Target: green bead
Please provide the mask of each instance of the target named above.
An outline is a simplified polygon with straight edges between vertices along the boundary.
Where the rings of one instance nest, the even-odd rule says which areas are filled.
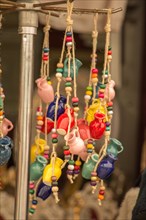
[[[112,47],[110,46],[109,45],[108,50],[112,50]]]
[[[107,108],[108,111],[113,110],[113,107],[110,106],[108,107]]]
[[[52,143],[58,143],[58,139],[57,138],[53,138],[52,141]]]
[[[72,103],[73,108],[74,107],[78,107],[78,102],[74,102],[76,103]]]
[[[28,193],[33,195],[34,194],[34,190],[32,189],[31,189],[28,191],[30,192]]]
[[[87,149],[87,153],[92,153],[94,151],[91,149]]]
[[[93,88],[91,86],[87,86],[86,89],[86,91],[93,91]]]
[[[50,81],[50,77],[48,75],[47,80],[48,81]]]
[[[111,130],[110,127],[106,127],[106,131],[110,131]]]
[[[29,213],[34,214],[35,213],[35,209],[31,208],[29,209]]]
[[[105,84],[101,84],[100,87],[101,89],[105,89],[106,87],[106,85]]]
[[[68,150],[69,148],[70,147],[65,145],[63,148],[64,150]]]
[[[74,163],[74,160],[69,160],[69,162],[67,162],[71,165],[74,165],[75,161]]]
[[[53,181],[52,184],[52,186],[58,186],[58,182],[57,181]]]
[[[66,82],[65,85],[65,87],[71,87],[72,85],[72,83],[70,82]]]
[[[108,75],[108,70],[104,70],[106,71],[102,71],[103,74]]]
[[[63,73],[63,68],[58,68],[57,67],[56,72]]]

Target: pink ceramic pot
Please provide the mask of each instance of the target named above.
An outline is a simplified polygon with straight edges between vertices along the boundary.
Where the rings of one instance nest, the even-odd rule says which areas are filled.
[[[113,100],[115,96],[115,92],[114,87],[115,87],[115,83],[112,79],[107,85],[105,91],[105,99],[108,101],[112,101]]]
[[[48,84],[47,80],[44,78],[40,78],[36,80],[36,82],[38,89],[38,94],[40,98],[41,98],[44,103],[49,103],[53,101],[54,99],[54,91],[52,85]]]
[[[0,128],[2,132],[3,136],[6,136],[10,130],[11,131],[13,129],[13,125],[11,121],[6,118],[4,118],[2,122],[1,128]]]

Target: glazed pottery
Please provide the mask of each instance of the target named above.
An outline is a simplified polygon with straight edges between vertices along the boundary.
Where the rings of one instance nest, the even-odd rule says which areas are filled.
[[[86,150],[86,148],[84,144],[84,142],[80,137],[79,132],[75,129],[73,129],[69,134],[65,136],[65,141],[66,139],[68,146],[69,144],[69,149],[71,153],[77,155],[82,152]]]
[[[64,78],[68,77],[68,58],[66,58],[64,62],[63,76]],[[81,66],[82,66],[82,62],[79,60],[75,58],[75,69],[76,77],[78,75],[78,71]],[[71,60],[70,67],[70,76],[73,80],[74,78],[74,71],[73,60]]]
[[[42,199],[42,200],[46,200],[51,194],[52,192],[52,188],[50,184],[50,186],[45,184],[41,181],[38,186],[36,192],[36,196]]]
[[[97,171],[97,175],[100,179],[104,179],[103,180],[108,178],[112,173],[114,170],[114,164],[117,159],[117,158],[110,154],[108,155],[102,159],[98,166],[97,170],[96,173]]]
[[[91,122],[89,126],[90,130],[91,137],[94,139],[100,139],[104,133],[106,127],[104,122],[103,121],[104,117],[105,119],[105,115],[101,113],[95,113],[94,117],[96,118]]]
[[[36,157],[36,161],[31,164],[30,167],[30,181],[34,181],[38,180],[42,175],[43,173],[43,171],[48,161],[47,160],[47,159],[42,156],[41,157],[40,155]]]
[[[52,85],[48,84],[48,81],[44,78],[40,78],[36,80],[37,88],[38,86],[38,94],[41,99],[44,103],[48,103],[53,101],[54,99],[54,91]]]
[[[4,136],[6,137],[0,138],[0,164],[1,166],[6,164],[9,160],[11,156],[11,148],[13,147],[13,143],[11,139],[11,138],[8,137],[8,136]]]
[[[86,140],[91,138],[90,131],[89,127],[87,123],[84,119],[80,118],[82,119],[78,119],[77,122],[77,123],[79,130],[79,132],[81,139],[85,141]]]
[[[117,157],[117,155],[123,151],[123,147],[121,142],[114,138],[110,138],[110,141],[107,147],[107,152],[106,150],[107,154],[111,154],[115,157]]]
[[[31,163],[32,163],[36,160],[36,156],[39,155],[43,155],[44,151],[44,148],[47,144],[45,140],[40,138],[36,138],[35,141],[35,142],[31,147]]]
[[[82,169],[82,177],[88,180],[91,178],[91,172],[93,171],[96,164],[98,160],[98,154],[92,154],[91,158],[89,159],[87,163],[85,162]]]
[[[60,178],[62,172],[61,169],[61,165],[63,164],[63,160],[57,157],[55,160],[54,171],[54,175],[53,172],[53,162],[54,158],[52,158],[50,164],[47,165],[44,170],[43,175],[43,183],[47,185],[50,185],[52,181],[51,179],[52,175],[56,176],[57,180]]]
[[[114,87],[115,87],[115,83],[112,79],[106,86],[105,93],[105,99],[108,101],[112,101],[113,100],[115,96],[115,92]]]
[[[41,128],[41,132],[45,133],[45,131],[48,135],[50,133],[54,126],[54,121],[53,121],[49,118],[43,117],[43,124]],[[47,119],[47,123],[46,122]],[[47,124],[47,128],[46,127]]]
[[[92,104],[91,104],[87,110],[86,115],[86,120],[88,123],[89,125],[90,123],[90,122],[94,120],[94,116],[96,112],[102,113],[105,114],[105,110],[103,106],[101,105],[100,100],[101,99],[97,99],[95,100],[94,100]]]
[[[57,123],[57,132],[61,135],[65,135],[67,133],[69,125],[69,114],[70,114],[71,120],[70,129],[71,129],[73,128],[75,123],[74,118],[74,113],[73,109],[70,109],[66,108],[64,113],[58,118]],[[70,113],[69,112],[70,110]]]
[[[62,115],[65,111],[66,98],[64,96],[60,95],[60,97],[58,101],[57,117],[57,120],[61,114]],[[47,118],[50,118],[53,122],[55,119],[55,108],[57,97],[58,96],[55,96],[54,101],[50,103],[50,104],[47,111]]]
[[[13,125],[11,121],[6,118],[4,118],[2,122],[2,126],[1,124],[0,129],[2,132],[3,136],[6,136],[10,130],[11,131],[13,129]]]

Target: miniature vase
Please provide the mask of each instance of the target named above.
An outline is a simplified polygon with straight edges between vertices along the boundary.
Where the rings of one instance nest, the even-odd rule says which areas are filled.
[[[107,85],[105,91],[105,99],[108,101],[112,101],[113,100],[115,96],[115,92],[114,87],[115,87],[115,83],[112,79]]]
[[[42,175],[43,173],[43,171],[48,161],[47,160],[47,159],[42,156],[41,157],[40,155],[36,157],[36,161],[31,164],[30,167],[30,181],[34,181],[38,180]]]
[[[36,159],[37,155],[43,155],[44,151],[45,144],[46,146],[47,144],[45,140],[40,138],[36,138],[35,141],[35,142],[31,147],[31,163],[33,163]]]
[[[64,78],[68,77],[68,58],[66,58],[64,62],[64,66],[63,75]],[[79,69],[82,65],[82,62],[79,60],[75,58],[75,73],[77,77]],[[74,69],[73,60],[71,60],[70,67],[70,76],[73,80],[74,78]]]
[[[0,138],[0,164],[1,166],[6,164],[9,160],[11,156],[11,150],[13,146],[13,142],[12,142],[11,138],[8,137],[8,136],[4,136],[6,137]]]
[[[44,117],[43,118],[43,125],[41,127],[41,132],[44,133],[46,132],[48,135],[50,133],[54,126],[54,120],[53,122],[50,118]]]
[[[43,175],[43,183],[47,185],[50,185],[52,181],[51,179],[52,175],[56,176],[57,180],[59,179],[62,173],[61,166],[63,164],[63,160],[57,157],[58,158],[55,158],[54,173],[53,175],[53,160],[54,158],[51,159],[50,164],[47,165],[44,170]]]
[[[38,186],[36,192],[36,196],[42,199],[42,200],[46,200],[51,194],[52,192],[52,188],[50,184],[50,186],[45,184],[41,181]]]
[[[90,131],[89,127],[87,123],[84,119],[80,118],[82,119],[78,119],[77,123],[79,131],[79,132],[81,139],[85,141],[86,140],[90,139],[91,138]]]
[[[10,130],[11,131],[13,129],[13,125],[11,121],[6,118],[4,118],[0,127],[0,129],[2,132],[3,136],[6,136]]]
[[[97,170],[96,173],[97,171],[97,175],[100,179],[104,179],[103,180],[108,178],[112,173],[114,170],[114,165],[117,159],[117,158],[112,155],[108,154],[110,155],[108,155],[102,159],[98,166]]]
[[[67,133],[69,126],[69,122],[70,124],[70,128],[71,130],[74,126],[75,122],[74,117],[74,113],[73,109],[66,108],[64,113],[58,118],[57,123],[57,131],[60,135],[64,135]]]
[[[86,120],[88,123],[89,125],[90,123],[90,122],[94,120],[94,116],[96,112],[99,112],[105,114],[105,110],[103,106],[101,105],[100,100],[101,99],[97,99],[95,100],[94,100],[92,104],[91,104],[87,110],[86,115]]]
[[[85,162],[82,169],[82,177],[88,180],[91,178],[91,172],[93,171],[96,164],[98,160],[98,154],[92,154],[91,158],[89,159],[87,163]]]
[[[75,129],[73,129],[69,134],[65,136],[65,141],[66,139],[68,146],[69,144],[69,149],[71,153],[75,155],[80,155],[78,154],[86,150],[86,148],[84,144],[84,142],[80,137],[79,132]]]
[[[100,139],[104,133],[106,127],[104,122],[103,121],[104,117],[105,119],[105,115],[101,113],[95,113],[94,117],[96,118],[91,122],[89,127],[90,129],[90,133],[92,138],[95,139]]]
[[[107,147],[107,152],[106,150],[107,154],[111,154],[115,157],[117,157],[119,153],[121,153],[123,151],[123,147],[121,142],[114,138],[110,138],[110,141]]]
[[[40,78],[36,80],[36,82],[38,89],[38,94],[40,98],[41,98],[44,103],[49,103],[53,101],[54,99],[54,91],[52,85],[48,84],[47,80],[44,78]]]
[[[57,116],[57,120],[61,114],[62,115],[65,111],[66,98],[63,96],[61,94],[58,102]],[[53,122],[55,119],[55,108],[56,104],[57,96],[55,96],[54,101],[50,103],[49,108],[48,106],[47,115],[46,113],[47,118],[50,118]]]

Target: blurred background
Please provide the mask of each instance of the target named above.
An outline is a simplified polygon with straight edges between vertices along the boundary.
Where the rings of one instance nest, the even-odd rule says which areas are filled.
[[[106,1],[91,1],[90,8],[103,8],[114,6],[114,8],[123,7],[123,11],[112,15],[112,28],[113,32],[111,37],[112,41],[111,45],[113,50],[112,75],[116,83],[116,96],[114,110],[113,127],[112,135],[123,143],[124,150],[120,155],[117,163],[115,172],[107,182],[109,189],[108,203],[102,209],[109,212],[110,207],[114,207],[115,212],[111,213],[111,217],[106,218],[106,214],[100,218],[100,214],[94,212],[102,213],[99,209],[94,207],[95,196],[91,195],[90,201],[92,213],[89,219],[107,219],[112,220],[118,215],[118,208],[125,194],[130,188],[135,186],[139,175],[146,166],[146,144],[144,144],[146,133],[145,129],[146,123],[146,38],[146,0],[130,0],[124,1],[116,0],[114,1],[108,1],[108,6]],[[3,16],[2,29],[0,39],[1,43],[2,75],[3,88],[6,96],[5,101],[5,111],[6,117],[10,119],[16,128],[18,119],[19,105],[20,52],[21,38],[18,34],[18,13],[10,13]],[[78,93],[82,98],[88,81],[88,77],[90,66],[90,57],[92,50],[91,32],[93,27],[92,16],[87,23],[86,18],[82,20],[81,15],[75,18],[75,28],[76,57],[82,61],[83,65],[78,80]],[[64,201],[56,208],[52,205],[54,212],[58,210],[58,217],[41,217],[41,219],[67,219],[72,215],[72,211],[64,213],[67,207],[80,207],[80,216],[82,216],[82,210],[84,206],[83,200],[90,197],[86,183],[81,177],[72,189],[71,189],[66,180],[62,179],[64,185],[61,195]],[[63,17],[59,24],[57,18],[51,18],[50,45],[50,73],[53,83],[55,73],[55,69],[61,52],[64,30]],[[10,204],[13,201],[15,188],[15,154],[19,146],[16,145],[13,150],[13,156],[6,167],[1,167],[2,181],[2,192],[8,192]],[[40,72],[42,43],[43,43],[43,30],[44,18],[40,15],[40,21],[37,35],[34,44],[34,81],[39,77]],[[106,15],[101,15],[98,25],[99,30],[98,47],[97,51],[99,59],[98,60],[99,69],[102,70],[104,54],[104,48],[105,40],[104,27],[106,19]],[[79,7],[88,8],[89,1],[80,1],[76,0],[74,6]],[[2,214],[3,219],[13,219],[13,209],[6,218],[3,209]],[[37,99],[35,89],[36,85],[34,84],[34,116]],[[15,140],[16,131],[15,128],[9,135]],[[39,210],[37,214],[33,219],[40,219]],[[2,204],[2,199],[8,195],[3,194],[0,199]],[[32,126],[32,134],[34,134],[34,123]],[[74,216],[69,219],[77,219]],[[112,199],[113,204],[109,202]],[[50,204],[54,203],[51,200]],[[84,76],[84,83],[82,80]]]

